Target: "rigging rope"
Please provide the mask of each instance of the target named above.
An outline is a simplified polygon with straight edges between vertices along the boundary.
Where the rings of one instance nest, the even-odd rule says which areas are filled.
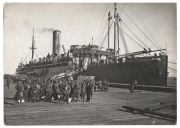
[[[176,64],[178,63],[173,62],[169,62],[168,60],[168,63]]]
[[[150,48],[144,43],[143,42],[138,36],[134,34],[132,30],[122,21],[123,25],[136,37],[146,48]]]
[[[139,27],[130,17],[124,10],[125,9],[123,9],[118,5],[121,9],[131,21],[141,32],[144,36],[146,36],[149,41],[158,49],[159,49],[149,37],[142,31]],[[160,52],[162,53],[161,50]]]
[[[169,70],[173,73],[177,73],[175,71],[171,70]]]
[[[175,73],[177,72],[169,68],[168,72],[169,71],[173,72],[171,73]]]
[[[170,67],[167,67],[170,69],[176,72],[177,70],[174,69]]]
[[[133,41],[139,46],[143,49],[144,47],[137,42],[132,38],[124,31],[122,30],[123,33]]]
[[[87,23],[76,28],[63,31],[61,32],[64,33],[77,30],[82,28],[88,25],[96,20],[101,16],[104,11],[102,12],[97,16]]]
[[[145,25],[141,19],[137,14],[133,7],[131,6],[130,6],[132,10],[138,18],[143,25],[144,27],[148,32],[152,38],[156,43],[158,46],[160,50],[161,48],[159,45],[159,44],[152,35]]]
[[[108,3],[107,3],[105,11],[101,24],[98,32],[98,35],[95,40],[95,43],[98,38],[100,33],[100,31],[102,27],[102,26],[105,16],[108,6]]]
[[[118,30],[119,28],[120,32],[121,33],[119,33],[121,37],[121,39],[123,43],[123,45],[125,49],[125,53],[128,54],[129,52],[128,47],[127,47],[125,39],[122,33],[122,27],[120,22],[120,27],[117,21]]]
[[[102,41],[101,45],[100,46],[101,49],[104,44],[105,40],[108,35],[108,30],[103,40]],[[113,23],[114,22],[112,22],[108,29],[110,29]],[[111,33],[112,28],[110,31]]]
[[[35,51],[35,54],[38,60],[39,57],[37,55]]]
[[[45,57],[43,53],[41,53],[37,50],[36,49],[37,54],[39,54],[44,57]]]
[[[102,30],[102,32],[100,36],[99,37],[98,45],[100,46],[101,40],[103,40],[103,36],[106,31],[105,31],[107,27],[108,26],[106,26],[108,21],[106,19],[106,21]],[[110,10],[112,11],[113,7],[113,5],[112,5]]]
[[[108,21],[104,22],[106,23],[103,28],[102,31],[102,32],[99,39],[98,45],[100,45],[100,43],[103,38],[103,36],[106,31],[104,31],[108,28],[107,27],[106,25]]]
[[[31,51],[31,49],[23,61],[23,64],[24,62],[30,53]]]

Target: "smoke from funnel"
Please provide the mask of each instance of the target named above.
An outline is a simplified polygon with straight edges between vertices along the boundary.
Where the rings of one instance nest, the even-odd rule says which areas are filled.
[[[39,31],[43,33],[48,32],[52,32],[56,29],[50,28],[41,28],[43,29],[38,29]]]

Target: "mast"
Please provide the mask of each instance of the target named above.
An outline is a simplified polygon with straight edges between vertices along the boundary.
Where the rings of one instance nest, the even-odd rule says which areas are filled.
[[[110,21],[111,17],[110,16],[110,11],[108,14],[108,51],[109,53],[109,49],[110,37],[110,30],[109,29],[110,25]]]
[[[117,32],[118,44],[117,53],[118,51],[117,55],[118,53],[118,57],[119,55],[119,29],[118,27]],[[117,14],[117,25],[119,28],[118,22],[119,16],[118,12]]]
[[[116,6],[116,2],[114,5],[114,21],[115,19],[114,26],[114,58],[116,55],[116,8],[117,10]]]
[[[59,37],[59,33],[58,36],[58,42],[57,47],[58,49],[57,52],[58,50],[57,55],[58,57],[60,55],[59,51],[60,53],[60,48]]]
[[[32,50],[32,56],[31,60],[33,61],[34,57],[34,50],[36,49],[35,46],[34,33],[34,28],[33,26],[33,30],[32,43],[32,47],[29,48]]]

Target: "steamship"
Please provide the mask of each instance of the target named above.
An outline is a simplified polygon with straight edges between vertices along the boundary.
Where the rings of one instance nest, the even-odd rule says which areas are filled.
[[[114,15],[113,17],[109,11],[108,16],[108,30],[106,34],[102,43],[102,45],[107,37],[108,48],[103,51],[102,46],[95,45],[91,44],[87,45],[71,45],[70,50],[66,53],[59,55],[60,45],[60,41],[59,43],[61,32],[58,30],[53,31],[53,53],[44,58],[40,58],[38,62],[34,62],[35,60],[33,59],[35,47],[34,46],[35,43],[34,38],[34,33],[33,35],[32,48],[31,46],[32,52],[32,58],[29,64],[23,64],[21,62],[16,71],[17,76],[18,75],[22,74],[26,75],[47,76],[51,77],[56,76],[61,73],[64,73],[68,71],[77,71],[76,75],[96,76],[97,79],[108,79],[109,82],[114,83],[122,83],[129,84],[133,80],[137,80],[140,85],[166,86],[167,86],[167,77],[168,73],[167,68],[168,56],[164,51],[167,49],[162,49],[152,50],[147,47],[142,47],[142,51],[133,52],[129,52],[125,39],[124,34],[126,34],[122,27],[124,23],[123,21],[117,12],[116,4],[114,4]],[[110,48],[110,31],[113,25],[114,23],[114,49]],[[120,37],[124,47],[125,54],[119,54],[120,47],[119,42]]]
[[[51,56],[48,52],[48,54],[46,57],[40,58],[39,59],[39,60],[34,59],[35,45],[34,32],[34,28],[33,30],[32,45],[33,46],[29,48],[32,50],[32,57],[28,64],[23,64],[23,62],[21,62],[16,70],[16,75],[20,77],[29,76],[34,76],[39,77],[43,76],[50,77],[57,75],[61,73],[65,73],[68,71],[72,71],[73,68],[72,57],[69,56],[69,52],[60,55],[60,39],[61,31],[57,30],[53,31],[53,41],[52,52]],[[65,52],[65,50],[63,44],[62,46]]]

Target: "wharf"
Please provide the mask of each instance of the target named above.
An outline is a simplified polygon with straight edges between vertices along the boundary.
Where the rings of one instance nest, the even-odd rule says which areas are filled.
[[[93,97],[90,102],[80,102],[82,101],[75,102],[71,102],[69,105],[65,104],[61,105],[58,101],[53,101],[52,103],[46,102],[41,102],[37,103],[27,102],[22,105],[14,105],[13,99],[15,92],[14,86],[12,83],[9,90],[7,87],[4,87],[4,121],[5,125],[138,125],[164,125],[168,124],[172,125],[176,124],[176,121],[168,120],[153,116],[143,115],[136,113],[132,113],[127,111],[121,106],[129,106],[138,108],[142,108],[156,106],[161,105],[159,103],[176,105],[176,93],[172,92],[173,93],[158,92],[142,90],[138,91],[135,91],[135,93],[130,93],[128,89],[110,87],[108,92],[98,92],[100,91],[93,92]],[[176,116],[177,111],[170,108],[165,108],[157,111],[166,114],[171,114]]]

